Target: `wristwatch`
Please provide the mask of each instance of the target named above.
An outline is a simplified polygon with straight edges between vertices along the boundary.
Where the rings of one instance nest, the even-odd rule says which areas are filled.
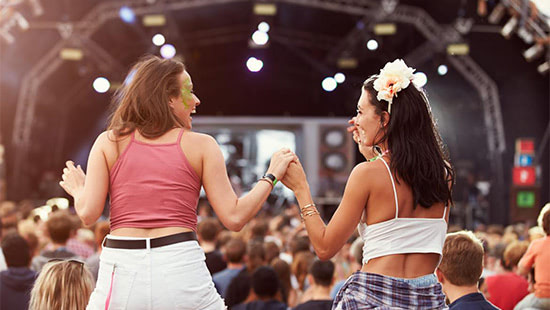
[[[262,178],[269,179],[271,182],[274,187],[278,181],[276,177],[272,174],[270,173],[265,174]]]

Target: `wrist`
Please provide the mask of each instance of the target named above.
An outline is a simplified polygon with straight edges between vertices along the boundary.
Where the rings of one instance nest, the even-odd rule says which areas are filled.
[[[310,187],[309,189],[309,184],[306,183],[300,186],[295,188],[294,193],[297,199],[300,200],[311,198]]]

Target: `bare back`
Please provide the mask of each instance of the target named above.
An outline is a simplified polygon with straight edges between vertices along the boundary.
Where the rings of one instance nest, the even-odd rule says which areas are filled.
[[[376,273],[399,278],[413,278],[429,274],[434,272],[439,262],[440,256],[434,253],[411,253],[409,254],[394,254],[371,259],[360,269],[364,272]],[[369,225],[387,221],[394,218],[396,208],[391,179],[389,174],[381,159],[371,163],[372,166],[370,170],[373,182],[368,182],[369,190],[369,196],[363,217],[360,221]],[[425,208],[418,205],[413,209],[413,197],[411,188],[406,184],[396,179],[395,184],[399,208],[398,213],[398,218],[430,218],[437,219],[443,216],[445,207],[444,203],[435,204],[429,208]],[[445,212],[446,216],[445,220],[448,221],[448,216],[449,212]]]

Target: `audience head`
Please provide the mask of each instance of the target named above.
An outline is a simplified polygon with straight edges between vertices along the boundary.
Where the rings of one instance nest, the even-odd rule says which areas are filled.
[[[200,242],[215,242],[218,234],[221,228],[217,219],[213,218],[206,218],[198,224],[197,229],[197,234]]]
[[[509,271],[513,271],[518,264],[520,260],[527,250],[529,243],[526,241],[514,241],[507,246],[503,254],[503,258],[501,262],[504,269]]]
[[[266,262],[269,264],[275,259],[279,257],[280,253],[280,250],[278,245],[273,241],[269,241],[264,243],[264,248],[266,256]]]
[[[303,251],[296,254],[295,258],[292,263],[292,272],[295,276],[298,281],[299,287],[300,289],[304,289],[304,284],[306,276],[307,276],[309,267],[315,259],[315,255],[309,251],[307,252]]]
[[[292,256],[295,257],[297,253],[305,251],[308,252],[310,251],[310,242],[308,237],[306,236],[295,236],[290,242],[289,246],[289,250],[290,250]]]
[[[76,310],[85,309],[95,285],[92,275],[84,263],[75,261],[57,261],[47,263],[43,268],[39,275],[31,292],[30,305],[30,310]]]
[[[252,226],[250,230],[250,235],[251,233],[250,239],[253,240],[264,241],[264,239],[268,232],[269,228],[268,223],[264,220],[256,220]]]
[[[46,223],[47,230],[50,238],[53,243],[65,245],[71,235],[74,225],[73,221],[70,216],[66,212],[62,211],[58,211],[50,214],[50,215]]]
[[[248,271],[252,273],[260,266],[264,265],[265,261],[265,251],[262,242],[254,241],[250,241],[247,247],[247,267]]]
[[[472,232],[466,231],[448,234],[445,241],[442,254],[442,259],[437,272],[441,283],[447,281],[456,286],[477,286],[482,273],[484,252],[482,243]],[[442,280],[441,273],[445,279]]]
[[[2,249],[5,259],[6,265],[9,267],[28,267],[30,263],[31,259],[31,251],[29,246],[26,240],[21,236],[16,233],[10,233],[3,237],[1,244]]]
[[[538,220],[537,221],[539,226],[543,229],[547,236],[550,236],[550,203],[547,203],[542,209],[539,214]]]
[[[262,266],[257,268],[252,275],[252,288],[255,294],[261,299],[271,299],[275,297],[279,289],[279,281],[277,275],[275,271],[272,267],[266,266]]]
[[[246,243],[240,238],[232,238],[225,244],[225,256],[228,263],[232,263],[236,264],[243,263],[246,252]]]
[[[333,262],[329,260],[326,261],[316,260],[310,265],[309,272],[313,279],[313,283],[318,286],[329,287],[333,284],[334,272],[335,267]]]

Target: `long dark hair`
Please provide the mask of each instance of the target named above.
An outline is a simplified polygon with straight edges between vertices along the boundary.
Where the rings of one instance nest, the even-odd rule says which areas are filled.
[[[455,177],[448,154],[436,127],[427,98],[424,92],[411,83],[407,88],[400,91],[393,99],[390,118],[383,136],[375,144],[387,141],[388,147],[392,158],[390,165],[392,172],[396,177],[397,182],[403,181],[412,188],[414,208],[418,205],[427,208],[438,202],[452,203],[452,187]],[[375,75],[366,80],[362,89],[367,92],[370,103],[375,106],[377,115],[381,116],[382,123],[383,111],[388,111],[388,102],[384,100],[377,100],[377,92],[374,88],[374,80],[379,76]]]
[[[139,130],[141,135],[147,138],[156,138],[175,127],[184,127],[183,123],[174,115],[168,103],[172,97],[181,96],[181,85],[178,78],[185,69],[184,65],[178,61],[170,59],[162,59],[156,56],[150,55],[144,57],[132,67],[133,77],[116,92],[112,102],[115,109],[111,116],[108,129],[113,131],[116,137],[124,136],[130,133],[135,129]]]

